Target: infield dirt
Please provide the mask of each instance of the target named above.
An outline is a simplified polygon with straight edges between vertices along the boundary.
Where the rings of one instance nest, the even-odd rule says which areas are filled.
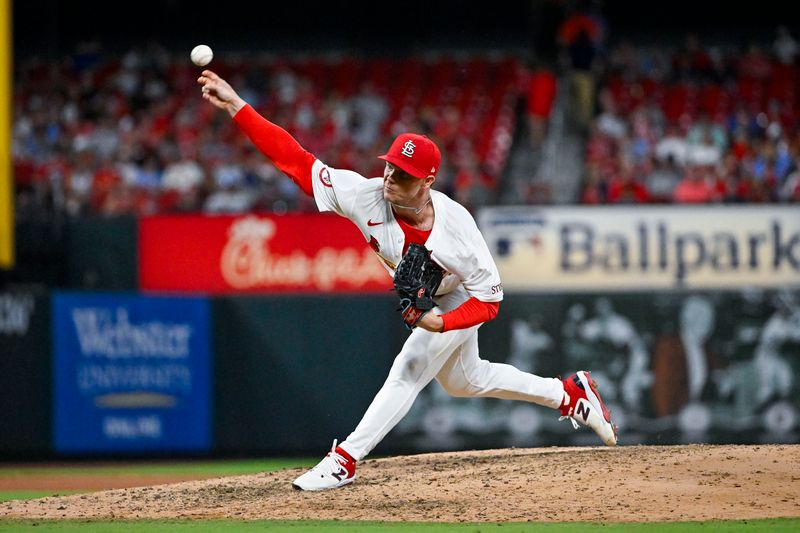
[[[690,445],[686,446],[640,446],[609,448],[557,448],[515,449],[415,455],[365,461],[359,465],[357,482],[345,488],[319,493],[292,491],[291,482],[303,469],[114,490],[32,500],[13,501],[0,504],[0,518],[99,519],[188,518],[207,519],[313,519],[468,522],[493,521],[680,521],[800,517],[800,445],[721,446]]]

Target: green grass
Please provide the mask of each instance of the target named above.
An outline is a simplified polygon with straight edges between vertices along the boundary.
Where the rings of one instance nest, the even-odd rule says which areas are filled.
[[[0,477],[42,475],[67,476],[74,477],[83,474],[95,476],[128,474],[143,475],[160,475],[215,476],[242,475],[298,467],[311,467],[320,459],[304,458],[294,459],[262,459],[240,460],[157,462],[106,464],[82,464],[51,466],[14,466],[0,467]]]
[[[214,533],[223,532],[287,531],[293,533],[351,532],[360,533],[394,533],[405,532],[442,533],[593,533],[639,533],[772,533],[797,532],[800,528],[800,519],[771,519],[767,520],[749,520],[671,523],[626,523],[622,524],[578,523],[496,523],[438,524],[367,522],[297,521],[164,521],[89,522],[67,521],[58,522],[44,521],[0,521],[0,532],[11,531],[27,531],[68,533],[80,531],[93,533],[112,532],[179,533],[185,531]]]
[[[219,532],[239,533],[261,531],[287,531],[293,533],[384,533],[416,532],[429,533],[639,533],[777,533],[800,532],[800,519],[747,520],[669,523],[501,523],[470,523],[464,524],[331,521],[196,521],[177,520],[157,521],[90,521],[4,520],[0,517],[0,533],[24,531],[70,533],[75,532],[101,533],[108,532],[180,533],[185,531],[214,533]],[[316,463],[316,459],[265,459],[219,461],[100,464],[45,466],[16,466],[0,467],[0,477],[60,476],[147,475],[183,475],[213,477],[231,475],[240,475],[298,467],[308,467]],[[76,493],[85,491],[54,491],[27,490],[0,492],[0,501],[35,498]]]
[[[51,491],[35,490],[19,490],[17,491],[0,491],[0,502],[15,500],[40,498],[52,496],[60,496],[84,492],[87,491],[77,490],[61,490],[57,491],[49,490]]]
[[[163,462],[84,464],[49,466],[0,466],[0,479],[9,477],[33,479],[40,477],[67,477],[74,479],[83,476],[106,476],[110,477],[132,475],[149,476],[174,475],[204,477],[216,477],[252,474],[289,468],[313,466],[319,460],[310,458],[293,459],[263,459],[241,460]],[[64,495],[92,491],[88,490],[20,490],[0,491],[0,502],[21,499],[32,499],[56,495]]]

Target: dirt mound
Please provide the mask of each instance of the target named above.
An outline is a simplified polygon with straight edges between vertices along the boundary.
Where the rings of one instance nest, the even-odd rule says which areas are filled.
[[[324,519],[402,521],[661,521],[800,517],[800,445],[722,446],[692,445],[688,446],[641,446],[610,448],[561,448],[517,449],[418,455],[364,461],[359,467],[357,483],[338,490],[319,493],[292,491],[290,482],[302,469],[118,490],[0,504],[0,517],[67,519],[201,518],[206,519]]]

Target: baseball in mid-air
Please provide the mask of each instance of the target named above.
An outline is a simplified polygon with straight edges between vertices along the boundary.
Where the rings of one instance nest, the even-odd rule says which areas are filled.
[[[207,65],[211,61],[213,57],[213,53],[210,47],[204,44],[201,44],[194,47],[191,52],[190,56],[193,63],[198,66],[203,66]]]

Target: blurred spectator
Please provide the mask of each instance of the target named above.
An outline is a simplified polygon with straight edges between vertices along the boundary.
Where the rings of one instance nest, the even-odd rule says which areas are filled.
[[[122,185],[122,177],[117,169],[112,163],[108,162],[100,166],[94,175],[90,203],[91,212],[101,212],[109,196],[114,189]]]
[[[721,124],[712,122],[705,111],[700,111],[697,117],[688,129],[686,136],[686,142],[690,145],[696,145],[709,144],[715,146],[720,153],[727,149],[727,135],[724,128]]]
[[[704,170],[700,167],[688,166],[685,171],[684,176],[675,188],[673,196],[674,200],[679,203],[707,203],[713,201],[716,197],[716,191],[712,184],[707,180]]]
[[[563,49],[564,59],[569,71],[570,88],[573,104],[571,108],[578,125],[584,128],[588,127],[594,113],[595,83],[594,73],[595,63],[602,41],[603,35],[601,24],[596,17],[591,16],[588,5],[582,5],[575,8],[562,24],[558,32],[558,39]]]
[[[619,172],[611,179],[608,190],[608,195],[607,199],[609,203],[645,203],[649,201],[649,194],[645,186],[639,179],[634,169],[633,163],[624,157],[621,162]]]
[[[652,171],[645,178],[644,183],[652,201],[657,202],[668,202],[672,200],[676,186],[681,180],[681,176],[677,168],[675,160],[671,155],[664,159],[658,158],[653,159],[654,166]]]
[[[784,201],[795,202],[800,201],[800,160],[796,159],[794,170],[791,174],[789,174],[780,190],[780,199]]]
[[[696,143],[689,143],[686,154],[686,162],[688,165],[709,166],[714,166],[720,162],[722,155],[720,148],[715,144],[710,131],[705,131],[702,138]]]
[[[459,159],[461,161],[455,174],[454,180],[455,200],[470,209],[480,205],[484,205],[489,202],[496,187],[494,180],[491,175],[481,168],[474,156],[469,153]]]
[[[798,50],[798,46],[797,42],[792,36],[786,26],[779,26],[776,31],[776,37],[773,44],[773,52],[778,60],[785,65],[794,65]]]
[[[536,62],[533,66],[528,85],[527,98],[527,115],[531,142],[534,149],[539,147],[546,136],[550,117],[556,96],[556,77],[552,69],[548,68],[541,62]]]
[[[161,183],[162,188],[166,190],[172,190],[183,194],[200,187],[204,181],[204,176],[203,169],[197,161],[195,156],[190,149],[184,148],[181,159],[171,162],[166,165]]]
[[[595,121],[600,132],[615,139],[622,139],[628,134],[628,127],[626,121],[619,115],[616,104],[610,92],[602,91],[600,98],[600,103],[602,111]]]
[[[68,213],[73,215],[82,214],[88,204],[88,202],[93,186],[95,158],[94,153],[87,150],[82,150],[75,155],[74,162],[71,169],[68,173],[64,184],[66,196],[65,201],[65,208]]]
[[[353,140],[358,147],[365,149],[369,149],[376,139],[388,113],[388,106],[384,99],[378,95],[372,83],[366,81],[362,86],[360,92],[352,100],[351,130]]]
[[[581,195],[581,204],[597,205],[606,203],[608,196],[608,191],[607,182],[603,179],[602,170],[599,164],[590,162],[587,166],[586,180],[582,188]]]
[[[166,164],[161,184],[161,193],[158,199],[158,210],[162,212],[178,211],[183,212],[190,212],[199,210],[201,203],[201,197],[206,179],[204,170],[198,162],[196,150],[189,143],[179,148],[181,157],[174,157]]]
[[[669,159],[681,166],[685,164],[687,159],[687,154],[689,147],[685,137],[681,135],[679,127],[674,124],[670,124],[667,128],[666,132],[656,145],[655,150],[655,154],[658,159],[663,161]]]
[[[156,191],[161,185],[162,172],[160,162],[156,155],[152,154],[148,154],[143,160],[140,165],[135,168],[134,173],[135,185],[140,188],[147,191],[152,192]]]
[[[256,203],[256,197],[249,191],[231,186],[216,189],[206,200],[203,206],[203,211],[207,213],[240,213],[249,211]]]
[[[609,69],[599,90],[600,113],[594,118],[587,143],[586,160],[586,184],[581,194],[582,201],[588,203],[625,201],[732,202],[796,201],[797,154],[800,149],[800,118],[797,112],[796,95],[800,93],[800,72],[793,62],[796,58],[796,45],[786,29],[779,29],[772,60],[758,43],[750,43],[745,54],[732,47],[714,46],[706,49],[695,35],[688,36],[683,46],[673,52],[668,48],[638,48],[625,41],[610,53]]]

